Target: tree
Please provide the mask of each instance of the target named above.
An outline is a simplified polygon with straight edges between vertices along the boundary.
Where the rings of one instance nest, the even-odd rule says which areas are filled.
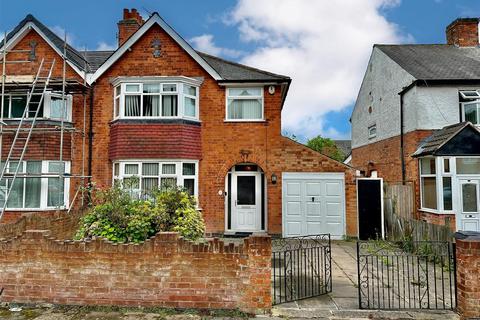
[[[308,140],[306,144],[308,147],[323,154],[332,158],[338,161],[342,162],[345,160],[345,156],[343,152],[338,148],[332,139],[321,137],[319,134],[318,136]]]

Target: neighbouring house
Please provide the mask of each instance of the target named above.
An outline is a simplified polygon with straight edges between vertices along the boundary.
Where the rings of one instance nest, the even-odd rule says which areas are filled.
[[[145,21],[135,9],[124,9],[122,20],[118,22],[118,48],[113,51],[78,51],[62,42],[63,35],[57,35],[30,14],[7,36],[6,50],[24,50],[7,53],[7,60],[29,60],[19,64],[8,64],[5,90],[4,133],[2,158],[4,162],[25,105],[26,95],[42,59],[49,63],[56,59],[53,77],[42,105],[43,111],[37,122],[20,169],[24,174],[14,182],[3,221],[13,220],[26,213],[41,214],[78,207],[82,204],[79,186],[88,179],[105,188],[118,181],[129,187],[132,193],[141,194],[153,189],[175,184],[183,187],[197,199],[206,223],[207,234],[241,234],[259,232],[288,236],[329,233],[336,237],[357,235],[355,170],[335,161],[281,135],[281,114],[291,78],[225,60],[195,50],[155,12]],[[66,82],[62,78],[64,50],[66,54]],[[65,85],[66,99],[62,98],[61,85]],[[63,99],[68,106],[62,114]]]
[[[368,176],[374,171],[388,183],[407,183],[413,185],[417,211],[416,216],[431,223],[444,224],[446,216],[454,229],[480,231],[480,71],[479,18],[462,18],[454,21],[446,28],[447,44],[375,45],[373,49],[351,118],[352,130],[352,165],[361,170]]]

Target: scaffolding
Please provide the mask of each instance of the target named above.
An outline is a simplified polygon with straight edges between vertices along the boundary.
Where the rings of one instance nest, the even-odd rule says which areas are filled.
[[[17,178],[21,179],[38,177],[43,178],[58,178],[62,180],[62,187],[65,183],[65,179],[80,178],[80,183],[68,209],[69,213],[81,189],[82,207],[84,203],[84,193],[85,179],[91,178],[85,174],[86,112],[86,91],[87,87],[86,78],[88,64],[85,58],[83,84],[76,80],[67,79],[67,51],[66,32],[63,43],[63,51],[61,55],[63,64],[61,79],[53,76],[56,59],[47,62],[44,57],[40,62],[38,69],[31,81],[26,80],[24,75],[20,82],[15,76],[8,80],[7,69],[7,64],[14,64],[31,63],[35,61],[35,49],[27,50],[8,50],[7,32],[4,33],[3,47],[0,51],[0,58],[2,62],[2,68],[0,104],[0,222],[7,207],[8,201]],[[58,132],[60,136],[58,163],[63,164],[63,171],[56,173],[48,173],[30,174],[21,170],[27,149],[32,136],[33,132]],[[61,92],[60,125],[53,127],[36,127],[37,121],[41,107],[47,92]],[[65,164],[63,156],[64,150],[64,136],[66,132],[72,134],[70,147],[72,148],[74,140],[73,134],[78,133],[82,134],[81,163],[81,173],[77,174],[65,173]],[[67,89],[73,94],[81,92],[83,96],[83,126],[81,130],[65,126],[65,117],[67,113]],[[6,91],[9,95],[16,94],[26,94],[26,104],[20,119],[15,119],[19,124],[12,128],[12,123],[6,123],[4,118]],[[4,146],[4,137],[6,133],[14,135],[6,157],[2,154]],[[7,60],[7,54],[29,54],[29,59],[21,60]],[[32,100],[33,95],[40,96],[40,100]],[[63,203],[62,208],[66,205],[63,200],[58,203]],[[73,120],[73,100],[72,102],[72,122]]]

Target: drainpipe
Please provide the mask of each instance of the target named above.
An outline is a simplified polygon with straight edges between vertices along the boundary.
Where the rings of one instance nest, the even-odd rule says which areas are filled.
[[[89,119],[89,123],[88,144],[88,177],[89,175],[88,181],[89,185],[91,183],[92,169],[93,146],[93,117],[94,95],[94,90],[95,84],[92,84],[90,90],[90,98]]]
[[[404,112],[403,108],[404,102],[404,95],[405,91],[401,91],[403,92],[400,92],[400,152],[401,162],[402,180],[402,184],[405,185],[406,179],[406,169],[405,165],[404,146]]]

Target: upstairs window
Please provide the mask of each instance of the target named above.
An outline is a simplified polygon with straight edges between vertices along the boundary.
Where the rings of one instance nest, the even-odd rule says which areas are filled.
[[[27,118],[33,118],[38,108],[38,113],[37,118],[60,120],[62,119],[62,108],[63,110],[63,121],[71,121],[72,99],[72,95],[67,95],[62,98],[62,93],[47,92],[45,95],[43,100],[41,102],[41,94],[34,94],[30,100],[27,112]],[[26,108],[28,99],[26,94],[6,94],[4,97],[3,119],[18,119],[22,118]]]
[[[371,139],[375,138],[377,135],[377,129],[376,124],[373,125],[368,127],[368,138]]]
[[[198,119],[198,88],[185,83],[169,83],[150,82],[146,83],[123,83],[114,88],[114,118],[185,118]]]
[[[233,121],[256,121],[264,119],[264,111],[263,90],[260,86],[255,88],[227,88],[227,110],[226,119]]]
[[[465,90],[458,92],[460,93],[461,107],[461,121],[468,121],[476,125],[480,125],[480,93],[476,90]]]

